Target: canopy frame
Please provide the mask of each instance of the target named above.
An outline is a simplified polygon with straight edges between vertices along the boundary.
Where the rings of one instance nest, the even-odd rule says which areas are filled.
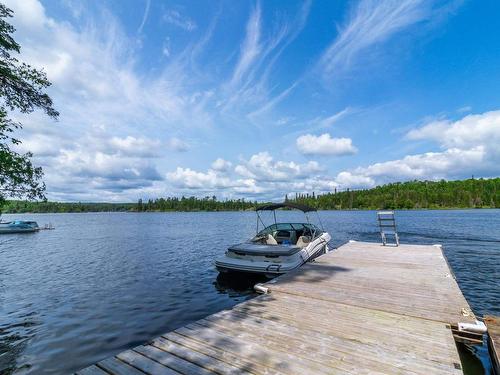
[[[324,230],[323,224],[316,209],[310,206],[302,204],[287,202],[282,203],[266,204],[256,207],[257,220],[256,225],[256,233],[259,233],[259,220],[262,224],[263,228],[267,228],[259,213],[262,211],[273,211],[274,224],[277,224],[276,214],[276,210],[283,208],[288,208],[298,210],[303,212],[306,218],[307,223],[311,225],[310,220],[308,213],[311,212],[316,212],[321,229]]]

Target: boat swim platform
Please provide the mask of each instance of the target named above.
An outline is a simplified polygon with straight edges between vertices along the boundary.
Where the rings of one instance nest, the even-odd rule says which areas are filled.
[[[158,337],[149,342],[118,354],[77,372],[77,374],[234,374],[462,374],[462,368],[455,340],[467,340],[457,333],[457,323],[475,323],[475,318],[450,269],[440,246],[406,245],[394,247],[373,243],[351,241],[292,272],[260,285],[267,293]]]

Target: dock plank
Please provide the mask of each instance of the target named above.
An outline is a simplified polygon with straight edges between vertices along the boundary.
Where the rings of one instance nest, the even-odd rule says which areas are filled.
[[[145,345],[134,348],[134,351],[138,352],[144,356],[149,358],[178,372],[183,374],[204,375],[208,375],[213,373],[199,366],[174,355],[168,352],[162,350],[154,346],[150,345]]]
[[[257,363],[251,360],[247,360],[243,357],[221,349],[217,348],[202,340],[199,341],[197,338],[193,338],[189,336],[189,328],[184,332],[185,335],[180,334],[179,330],[167,334],[161,337],[169,339],[169,340],[180,344],[194,351],[202,353],[221,361],[232,365],[238,368],[239,371],[243,373],[264,374],[274,374],[283,375],[285,373]]]
[[[490,316],[486,316],[484,320],[488,330],[488,342],[489,350],[491,355],[494,368],[496,374],[500,375],[500,317]]]
[[[109,374],[105,371],[99,368],[95,365],[92,365],[81,370],[76,373],[78,375],[107,375]]]
[[[138,352],[136,352],[134,347],[134,350],[129,350],[121,353],[117,355],[117,358],[130,365],[146,373],[156,374],[161,375],[178,375],[179,373],[145,356]]]
[[[139,370],[132,366],[122,361],[115,357],[111,357],[104,360],[98,363],[97,366],[111,374],[122,375],[144,375],[144,372]]]
[[[89,374],[103,370],[110,374],[155,374],[164,371],[186,374],[380,374],[462,374],[461,365],[450,325],[476,320],[465,299],[439,246],[403,245],[396,247],[386,247],[374,243],[350,242],[295,271],[265,283],[270,294],[257,297],[163,335],[145,344],[105,360],[78,373]]]
[[[213,372],[227,374],[250,374],[250,373],[222,361],[220,361],[212,357],[185,347],[177,343],[164,338],[157,338],[150,344],[160,349],[168,352],[172,354]]]
[[[266,284],[271,291],[306,296],[313,294],[314,298],[377,310],[388,311],[410,316],[449,323],[472,322],[476,319],[472,316],[464,316],[461,310],[470,308],[451,273],[440,247],[436,246],[425,246],[405,245],[397,247],[388,247],[370,243],[350,242],[331,253],[303,266],[300,271],[285,275]],[[413,268],[400,267],[401,261],[409,258],[413,261],[418,260],[419,267]],[[359,277],[364,284],[360,286],[358,282]],[[316,285],[312,291],[311,283]],[[402,287],[406,285],[406,294]],[[426,270],[421,269],[425,264]]]

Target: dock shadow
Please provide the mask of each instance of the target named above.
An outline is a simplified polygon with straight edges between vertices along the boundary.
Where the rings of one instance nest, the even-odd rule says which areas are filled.
[[[296,282],[315,283],[331,278],[337,273],[353,271],[350,268],[339,266],[313,261],[299,268],[272,280],[267,283],[271,286],[274,284],[280,284]]]

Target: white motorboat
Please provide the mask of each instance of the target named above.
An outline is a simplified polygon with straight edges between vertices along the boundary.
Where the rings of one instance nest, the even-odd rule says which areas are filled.
[[[33,221],[29,221],[15,220],[17,221],[5,222],[0,222],[0,234],[23,233],[31,233],[40,230],[39,226],[38,226],[37,222]]]
[[[256,235],[248,241],[229,247],[224,256],[216,260],[215,264],[219,272],[243,272],[263,274],[270,278],[293,270],[322,253],[329,250],[328,246],[331,236],[323,228],[318,214],[318,220],[321,228],[309,222],[309,212],[318,212],[314,208],[304,205],[286,202],[279,204],[269,204],[256,208],[257,218],[257,228]],[[306,222],[298,223],[277,223],[275,211],[282,208],[301,210],[305,214]],[[273,211],[275,223],[266,227],[260,214],[263,211]],[[265,228],[259,231],[259,222]]]

